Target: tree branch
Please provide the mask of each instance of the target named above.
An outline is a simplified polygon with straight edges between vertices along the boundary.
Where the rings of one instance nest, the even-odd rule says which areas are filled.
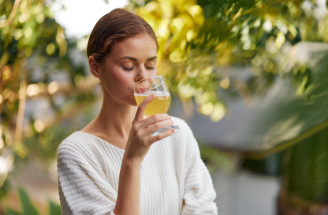
[[[19,7],[19,5],[21,1],[22,0],[15,0],[12,10],[7,20],[5,20],[1,22],[0,23],[0,28],[6,27],[10,26],[10,25],[14,18],[16,14]]]

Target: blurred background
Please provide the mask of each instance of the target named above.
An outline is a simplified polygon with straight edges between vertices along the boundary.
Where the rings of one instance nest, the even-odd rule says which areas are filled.
[[[61,141],[71,133],[82,128],[97,114],[101,101],[101,90],[97,81],[89,73],[86,54],[88,36],[97,20],[115,7],[124,7],[139,14],[151,24],[157,34],[160,46],[158,72],[167,77],[173,100],[169,113],[182,118],[189,123],[200,145],[201,154],[210,171],[217,194],[219,215],[328,215],[328,17],[326,0],[121,0],[0,0],[0,209],[0,214],[60,214],[57,186],[56,163],[56,150]]]

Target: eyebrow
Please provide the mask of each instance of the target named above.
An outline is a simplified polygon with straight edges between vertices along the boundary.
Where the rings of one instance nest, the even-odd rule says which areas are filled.
[[[123,56],[125,57],[121,57],[121,59],[128,59],[134,61],[138,61],[136,58],[128,56]],[[157,59],[157,56],[152,56],[154,57],[147,58],[146,62],[147,61],[151,61]]]

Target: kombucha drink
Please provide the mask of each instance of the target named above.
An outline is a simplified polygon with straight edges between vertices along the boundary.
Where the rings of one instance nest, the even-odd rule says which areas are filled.
[[[169,93],[164,92],[160,92],[152,91],[154,92],[149,92],[146,94],[134,94],[137,104],[138,106],[148,95],[153,94],[155,94],[155,98],[148,104],[144,112],[144,114],[148,117],[155,114],[160,114],[167,113],[167,112],[169,109],[171,102],[171,98]]]

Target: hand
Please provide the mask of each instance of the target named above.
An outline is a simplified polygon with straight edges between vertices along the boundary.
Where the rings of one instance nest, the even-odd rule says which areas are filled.
[[[169,136],[174,133],[174,129],[169,129],[156,135],[157,136],[152,136],[153,133],[165,127],[173,125],[172,119],[166,114],[159,114],[153,115],[145,119],[144,118],[144,111],[147,105],[154,99],[155,95],[152,94],[144,99],[140,104],[136,113],[135,119],[134,120],[132,126],[127,144],[125,153],[126,159],[138,160],[141,164],[141,162],[147,153],[151,145],[155,142],[165,138]]]

